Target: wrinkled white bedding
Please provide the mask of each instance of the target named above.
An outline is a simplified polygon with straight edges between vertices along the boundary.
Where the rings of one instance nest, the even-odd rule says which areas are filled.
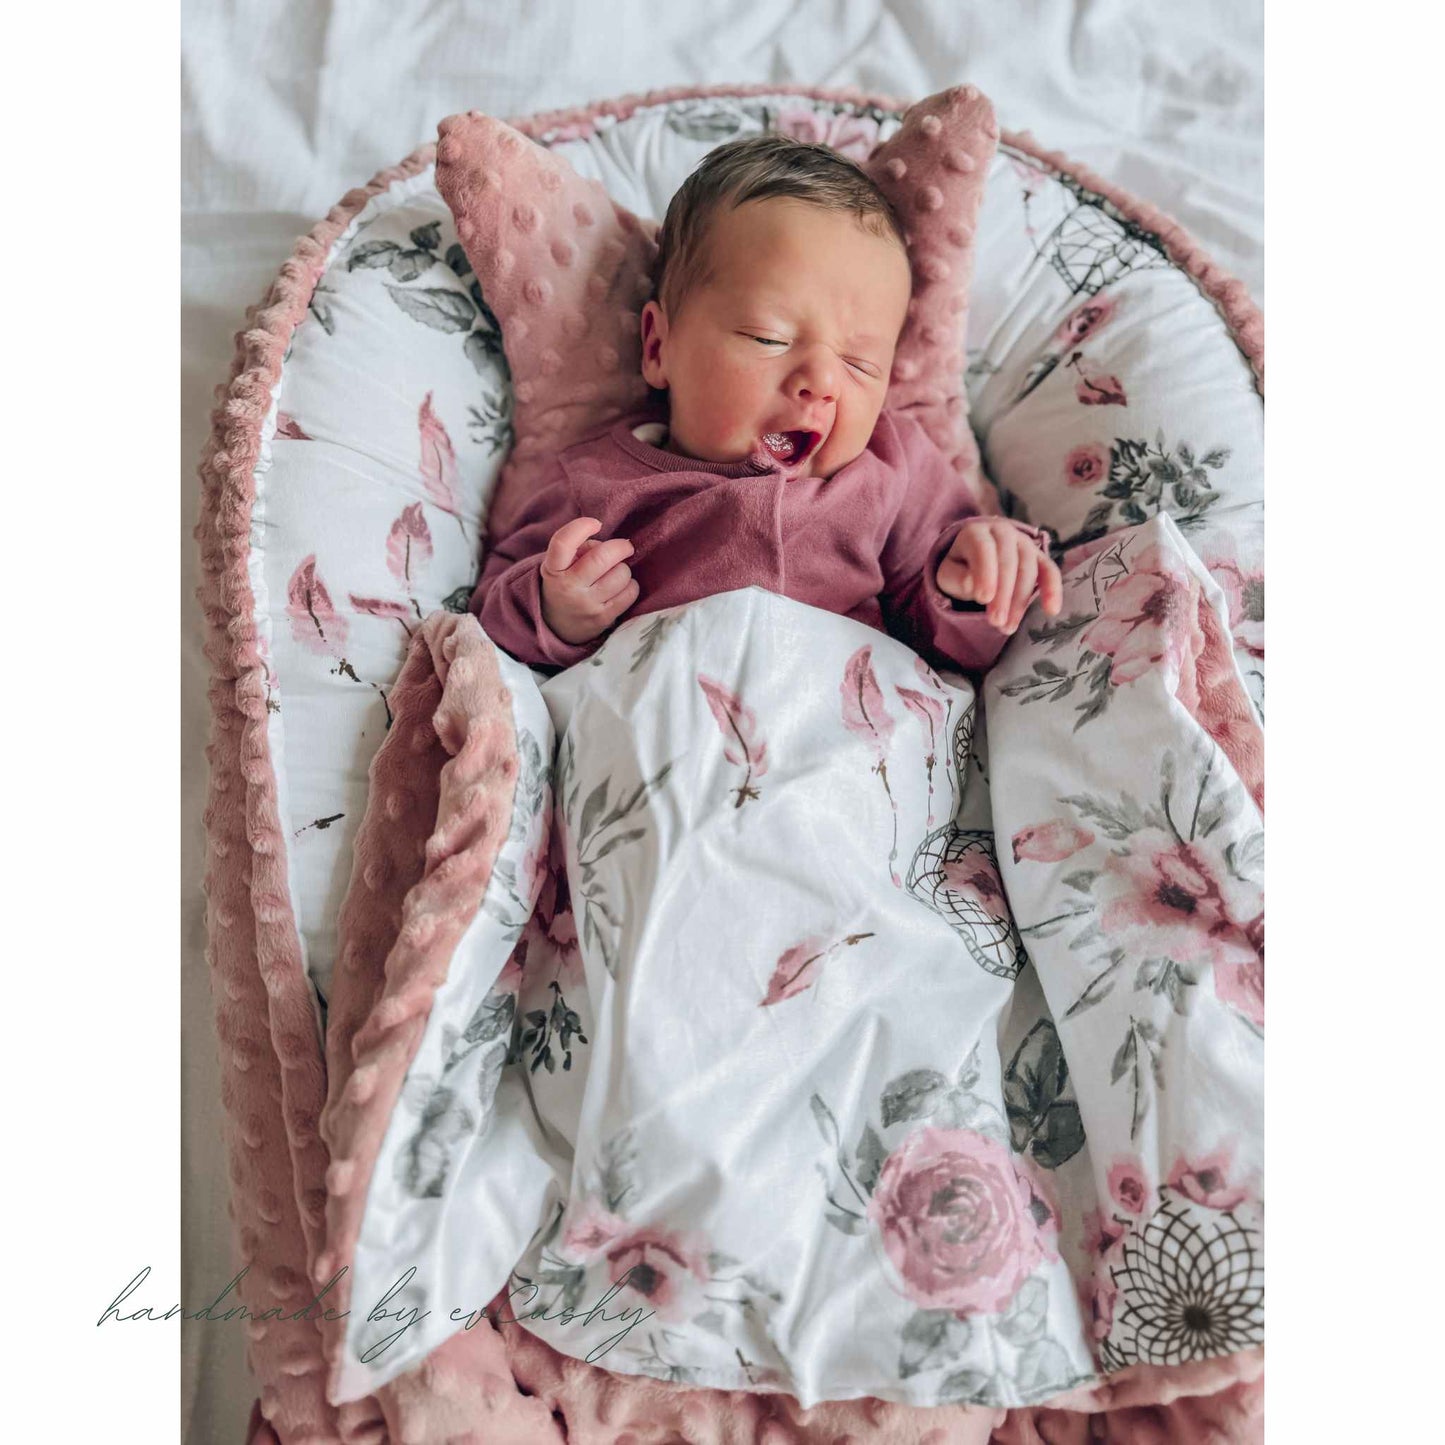
[[[400,4],[365,7],[253,0],[244,7],[188,7],[184,22],[183,287],[183,607],[189,616],[195,582],[193,469],[205,435],[211,388],[226,375],[234,332],[300,234],[344,192],[433,134],[437,119],[468,106],[508,115],[662,86],[738,81],[855,85],[910,99],[967,78],[990,93],[1004,127],[1025,129],[1176,216],[1262,300],[1262,7],[1253,0],[1214,0],[1204,12],[1152,5],[1059,0],[967,10],[943,0],[766,6],[721,0],[704,10],[625,3],[602,9],[577,3],[524,7]],[[181,1296],[195,1299],[229,1279],[224,1167],[200,888],[206,669],[196,625],[184,637],[182,685],[187,750],[183,760],[183,807],[190,872],[183,881],[184,1144],[187,1179]],[[194,1326],[183,1335],[184,1430],[189,1441],[239,1438],[252,1394],[237,1343],[219,1326]]]

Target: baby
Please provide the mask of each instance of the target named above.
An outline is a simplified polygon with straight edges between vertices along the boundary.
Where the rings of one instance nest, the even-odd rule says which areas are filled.
[[[1061,580],[1042,533],[1016,522],[977,515],[972,496],[916,420],[883,409],[893,356],[910,300],[910,267],[897,216],[861,168],[827,148],[768,134],[733,142],[711,152],[670,202],[660,237],[656,295],[641,312],[642,372],[660,402],[560,453],[510,535],[493,539],[472,604],[492,641],[530,667],[566,667],[586,658],[618,620],[754,584],[897,635],[935,665],[977,670],[991,666],[1037,593],[1049,616],[1061,609]]]

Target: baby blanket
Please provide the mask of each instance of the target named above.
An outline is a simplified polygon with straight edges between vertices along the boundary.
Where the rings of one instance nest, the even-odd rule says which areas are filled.
[[[1262,1336],[1262,799],[1259,731],[1230,647],[1227,601],[1171,520],[1162,516],[1069,553],[1062,616],[1027,620],[978,696],[963,675],[935,672],[898,640],[754,587],[622,623],[589,661],[545,679],[491,648],[472,617],[437,613],[418,631],[391,699],[396,720],[373,764],[328,1021],[328,1229],[315,1274],[345,1316],[326,1324],[331,1394],[355,1414],[374,1393],[399,1439],[409,1409],[485,1412],[538,1341],[570,1362],[660,1381],[656,1406],[682,1430],[690,1385],[798,1399],[801,1423],[885,1408],[980,1438],[1046,1399],[1160,1402],[1199,1390],[1250,1389]]]

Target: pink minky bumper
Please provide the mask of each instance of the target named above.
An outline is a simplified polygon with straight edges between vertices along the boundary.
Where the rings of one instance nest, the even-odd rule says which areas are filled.
[[[311,1283],[327,1250],[331,1156],[319,1128],[329,1089],[286,874],[286,846],[267,731],[265,677],[247,565],[260,435],[289,341],[320,279],[330,245],[372,196],[431,165],[436,149],[429,144],[344,198],[296,247],[259,306],[248,311],[227,384],[220,388],[201,468],[199,599],[212,671],[206,873],[208,953],[216,1011],[236,1253],[248,1269],[240,1294],[255,1313],[278,1305],[301,1312],[316,1290]],[[639,1377],[616,1375],[562,1356],[517,1326],[456,1337],[376,1397],[337,1408],[325,1399],[326,1361],[320,1324],[306,1320],[246,1325],[247,1357],[261,1390],[247,1439],[296,1445],[306,1442],[589,1442],[624,1445],[672,1442],[943,1442],[1243,1441],[1262,1437],[1263,1366],[1260,1351],[1176,1369],[1133,1368],[1096,1387],[1027,1410],[923,1410],[874,1400],[823,1403],[804,1413],[790,1397],[681,1389]],[[1263,324],[1243,285],[1219,270],[1175,222],[1021,135],[1002,138],[1104,195],[1132,220],[1159,236],[1170,256],[1217,306],[1263,386]],[[782,93],[776,85],[661,92],[510,122],[534,138],[562,126],[693,96]],[[853,91],[791,91],[807,98],[899,109],[898,102]],[[511,788],[504,762],[516,751],[506,726],[488,744],[492,770]]]

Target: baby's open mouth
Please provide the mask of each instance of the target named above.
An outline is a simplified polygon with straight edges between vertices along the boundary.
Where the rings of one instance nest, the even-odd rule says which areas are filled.
[[[808,430],[791,430],[780,432],[771,432],[763,435],[760,440],[764,451],[776,461],[794,466],[803,462],[821,440],[821,434]]]

